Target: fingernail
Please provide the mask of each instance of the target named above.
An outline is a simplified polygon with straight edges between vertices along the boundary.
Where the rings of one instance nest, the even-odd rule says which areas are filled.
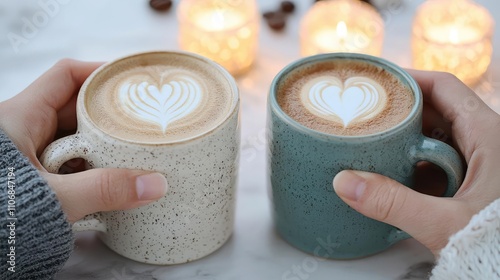
[[[156,173],[148,174],[137,177],[136,182],[136,190],[138,199],[144,201],[154,200],[158,199],[162,197],[166,194],[168,188],[168,184],[166,178],[162,174]]]
[[[366,180],[353,171],[347,170],[341,172],[336,175],[333,181],[334,189],[337,194],[342,198],[354,201],[358,201],[362,195],[366,187]]]

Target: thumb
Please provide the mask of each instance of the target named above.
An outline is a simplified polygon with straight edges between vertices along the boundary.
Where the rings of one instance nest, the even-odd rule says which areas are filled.
[[[366,216],[376,220],[390,224],[405,231],[431,250],[436,252],[447,244],[448,237],[461,227],[457,228],[456,218],[460,212],[455,202],[448,198],[434,197],[419,193],[387,177],[378,174],[358,171],[341,171],[333,180],[334,189],[341,199],[355,210]]]
[[[74,222],[82,218],[86,215],[100,211],[123,210],[139,207],[159,199],[164,196],[167,190],[168,186],[167,180],[162,174],[136,170],[120,169],[93,169],[88,171],[66,175],[59,175],[47,173],[43,174],[49,184],[55,192],[70,222]]]

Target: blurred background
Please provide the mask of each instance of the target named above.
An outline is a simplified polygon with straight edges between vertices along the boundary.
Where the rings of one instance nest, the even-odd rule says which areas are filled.
[[[307,278],[285,278],[293,267],[303,265],[310,257],[286,244],[274,234],[271,222],[265,170],[265,108],[268,89],[274,76],[286,65],[300,58],[299,29],[300,21],[313,4],[314,0],[295,0],[296,10],[287,17],[285,27],[279,31],[271,29],[263,16],[259,14],[260,28],[258,53],[251,69],[237,78],[242,100],[242,136],[241,159],[235,236],[221,250],[202,260],[184,265],[169,267],[148,266],[127,260],[113,253],[98,241],[92,233],[79,234],[76,250],[59,279],[302,279],[332,279],[333,275],[341,279],[425,279],[434,258],[425,248],[413,240],[407,240],[399,243],[389,250],[373,257],[347,262],[317,262],[313,270],[307,274]],[[156,50],[179,50],[178,36],[179,28],[176,12],[179,2],[175,0],[170,11],[159,12],[151,8],[148,0],[130,0],[126,1],[94,0],[81,1],[73,0],[0,0],[0,101],[8,99],[21,91],[60,59],[67,58],[89,61],[107,61],[141,51]],[[385,35],[381,56],[403,67],[412,68],[411,34],[414,15],[422,0],[373,0],[385,24]],[[493,35],[493,53],[491,65],[486,73],[473,88],[491,107],[500,113],[500,39],[496,29]],[[500,23],[500,3],[496,0],[477,0],[476,2],[487,8],[496,21]],[[258,0],[260,13],[277,9],[281,1],[273,0]]]

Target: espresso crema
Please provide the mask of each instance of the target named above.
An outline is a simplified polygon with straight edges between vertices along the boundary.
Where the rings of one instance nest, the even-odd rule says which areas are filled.
[[[345,136],[367,135],[387,130],[402,122],[409,114],[415,102],[411,89],[405,85],[393,74],[382,68],[367,62],[346,59],[342,60],[320,62],[300,67],[284,77],[278,86],[278,102],[283,111],[298,122],[312,129],[326,133]]]
[[[223,74],[211,65],[197,58],[175,53],[150,53],[123,59],[113,63],[98,73],[87,87],[86,107],[92,121],[101,129],[107,133],[119,138],[133,141],[159,143],[175,141],[180,141],[198,136],[212,130],[222,122],[230,112],[235,94]]]

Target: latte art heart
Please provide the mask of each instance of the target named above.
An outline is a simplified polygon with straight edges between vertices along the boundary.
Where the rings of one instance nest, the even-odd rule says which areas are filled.
[[[200,103],[202,98],[202,89],[198,82],[193,78],[186,75],[173,75],[168,77],[161,79],[159,85],[144,81],[139,83],[127,82],[121,86],[119,96],[124,109],[130,116],[156,125],[166,134],[169,124],[185,117],[193,113]]]
[[[312,80],[306,84],[305,89],[302,94],[302,101],[305,107],[312,113],[320,117],[330,120],[338,122],[346,127],[353,123],[370,120],[382,112],[385,108],[387,100],[387,94],[380,84],[371,79],[364,77],[352,77],[348,79],[343,83],[339,78],[324,76]]]

